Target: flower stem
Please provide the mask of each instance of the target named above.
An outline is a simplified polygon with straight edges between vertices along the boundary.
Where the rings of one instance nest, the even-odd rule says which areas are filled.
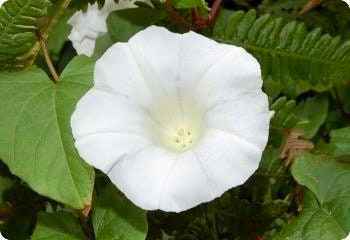
[[[42,37],[40,33],[37,34],[38,41],[41,47],[42,52],[43,52],[46,63],[53,78],[52,79],[54,83],[57,83],[59,78],[59,77],[54,67],[50,57],[46,46],[45,41]]]
[[[68,6],[71,0],[59,0],[55,8],[56,9],[52,9],[53,14],[51,15],[49,20],[45,27],[44,27],[39,30],[40,32],[41,37],[45,42],[49,35],[49,34],[60,18],[64,12],[64,11]],[[38,53],[42,47],[41,46],[39,39],[38,40],[27,53],[22,56],[21,57],[22,60],[26,61],[26,67],[31,66],[33,63]]]
[[[199,14],[197,8],[193,9],[192,13],[193,17],[193,21],[194,25],[205,27],[203,26],[211,26],[214,24],[217,17],[219,13],[221,4],[222,4],[223,0],[215,0],[211,8],[208,16],[206,19],[202,19]]]

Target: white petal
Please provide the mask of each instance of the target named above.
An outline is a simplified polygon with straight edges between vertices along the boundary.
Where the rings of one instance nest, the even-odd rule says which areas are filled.
[[[106,92],[96,89],[91,89],[79,102],[76,109],[71,118],[71,123],[73,135],[76,140],[75,144],[82,158],[90,164],[103,171],[107,172],[121,157],[130,152],[135,151],[141,147],[151,142],[147,132],[145,131],[147,122],[149,117],[142,107],[126,98],[122,96]]]
[[[131,152],[122,159],[117,162],[108,174],[108,175],[112,182],[133,202],[144,209],[150,210],[154,210],[159,208],[161,193],[168,175],[172,170],[177,157],[176,153],[169,151],[161,147],[150,144],[142,148],[137,151]]]
[[[0,7],[7,1],[5,0],[0,0]]]
[[[193,32],[189,32],[182,35],[182,43],[180,55],[179,70],[180,78],[183,84],[187,87],[191,88],[203,78],[208,70],[213,66],[215,66],[216,62],[226,55],[230,51],[232,47],[231,45],[219,44],[215,41]]]
[[[84,35],[77,31],[70,31],[72,32],[68,35],[68,39],[74,44],[75,42],[79,42],[83,41],[84,37],[85,37]]]
[[[233,134],[241,138],[255,146],[262,151],[265,147],[267,142],[268,136],[270,117],[270,113],[268,109],[268,100],[266,95],[261,91],[259,92],[254,92],[238,96],[232,100],[222,100],[211,106],[207,111],[205,117],[205,123],[208,128],[219,129]]]
[[[106,0],[104,5],[102,9],[98,9],[97,3],[91,5],[89,4],[86,12],[78,11],[68,20],[68,24],[72,25],[72,30],[69,38],[73,43],[73,45],[76,49],[78,54],[85,54],[90,57],[94,51],[95,43],[92,44],[91,41],[96,41],[97,38],[103,35],[107,32],[107,25],[106,20],[110,13],[115,10],[119,9],[132,8],[137,6],[134,5],[134,1],[124,0],[120,0],[118,4],[113,1],[115,0]],[[85,41],[85,48],[81,46],[81,42],[86,38],[90,38],[89,47],[87,47]],[[80,43],[76,43],[77,40]]]
[[[73,46],[77,52],[79,54],[83,54],[89,57],[93,55],[94,50],[95,46],[95,40],[89,39],[90,38],[85,38],[81,41],[73,41]]]
[[[179,212],[189,209],[201,203],[210,201],[218,196],[216,190],[215,186],[208,174],[206,167],[198,157],[196,152],[190,151],[186,151],[178,157],[167,177],[164,183],[164,188],[161,196],[160,197],[160,202],[159,209],[166,211]]]
[[[350,6],[350,0],[344,0],[345,3],[349,6]]]
[[[108,16],[112,11],[120,9],[134,8],[137,6],[133,3],[136,1],[132,0],[119,0],[117,4],[116,4],[114,0],[106,0],[104,5],[101,11],[106,12]],[[149,2],[147,1],[146,1],[144,2]]]
[[[69,24],[73,26],[81,23],[82,21],[83,16],[83,12],[80,10],[76,12],[72,15],[72,17],[66,22]]]
[[[250,143],[232,134],[218,130],[208,129],[198,144],[193,150],[196,154],[204,167],[216,190],[216,197],[221,196],[224,192],[233,187],[243,184],[255,171],[258,168],[262,153],[262,151]]]
[[[127,43],[117,43],[110,47],[105,53],[96,63],[94,71],[94,86],[100,89],[109,89],[119,94],[122,94],[143,105],[149,105],[152,97],[141,73],[132,53],[131,52]]]
[[[106,19],[108,16],[108,14],[100,11],[97,6],[97,2],[93,5],[89,4],[86,12],[78,11],[68,20],[68,24],[72,26],[71,32],[68,38],[72,41],[73,45],[76,50],[78,54],[84,54],[88,56],[92,56],[95,47],[95,43],[96,39],[102,35],[107,32],[107,28]]]
[[[78,138],[75,143],[76,147],[79,151],[80,156],[89,164],[102,171],[107,174],[110,172],[114,165],[118,163],[122,158],[128,156],[131,152],[135,152],[150,144],[150,140],[140,135],[130,133],[120,132],[116,131],[116,132],[111,131],[110,133],[99,133],[87,135],[82,138]]]
[[[81,139],[88,135],[103,133],[110,133],[114,132],[147,135],[146,129],[147,129],[150,119],[146,111],[138,104],[123,96],[99,90],[100,89],[93,88],[79,101],[75,110],[71,118],[71,123],[74,139]]]
[[[139,70],[147,84],[148,87],[154,96],[158,98],[163,98],[169,96],[174,96],[177,87],[176,82],[179,76],[179,71],[178,67],[179,59],[179,52],[181,47],[182,39],[181,35],[179,34],[172,33],[166,29],[152,26],[144,30],[139,32],[130,39],[128,43],[131,51],[137,63]]]
[[[204,108],[208,108],[217,103],[224,101],[235,99],[243,94],[251,92],[261,92],[262,82],[260,66],[256,59],[242,48],[233,46],[231,46],[230,50],[210,67],[196,86],[196,95],[198,96],[200,103]]]

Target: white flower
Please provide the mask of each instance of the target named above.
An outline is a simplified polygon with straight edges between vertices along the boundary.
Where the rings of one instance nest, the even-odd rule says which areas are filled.
[[[210,201],[221,195],[227,190],[245,182],[256,170],[267,142],[270,116],[267,97],[261,90],[262,84],[260,67],[256,59],[240,47],[218,43],[193,32],[182,34],[171,33],[164,28],[152,26],[138,33],[126,43],[118,43],[109,48],[96,64],[94,72],[94,86],[78,103],[76,109],[71,118],[71,123],[76,147],[84,160],[107,174],[113,183],[134,203],[144,209],[151,210],[157,209],[179,212],[193,207],[201,203]]]
[[[114,0],[106,0],[104,5],[102,9],[98,9],[97,3],[91,5],[89,4],[86,12],[79,11],[74,14],[67,22],[73,27],[71,32],[68,38],[72,41],[73,45],[76,50],[78,54],[84,54],[88,56],[92,56],[94,51],[96,39],[103,35],[107,32],[107,27],[106,20],[110,13],[115,10],[120,9],[131,8],[136,7],[134,4],[134,0],[119,0],[118,4],[115,3]]]
[[[345,3],[349,6],[350,6],[350,0],[344,0]]]
[[[0,0],[0,7],[7,1],[5,0]]]

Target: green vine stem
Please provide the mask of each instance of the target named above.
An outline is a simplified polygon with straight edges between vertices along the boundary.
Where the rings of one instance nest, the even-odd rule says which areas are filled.
[[[25,67],[28,67],[32,65],[35,59],[41,48],[41,46],[40,42],[43,41],[45,42],[54,26],[55,26],[69,4],[71,0],[59,0],[57,4],[56,8],[52,10],[52,15],[45,26],[39,30],[40,32],[36,35],[40,36],[29,51],[25,54],[17,58],[19,60],[25,62]]]

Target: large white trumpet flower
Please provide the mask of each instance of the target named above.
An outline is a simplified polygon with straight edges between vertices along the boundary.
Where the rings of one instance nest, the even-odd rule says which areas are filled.
[[[113,183],[134,203],[144,209],[151,210],[157,209],[179,212],[193,207],[201,203],[210,201],[219,196],[229,189],[245,182],[256,170],[267,142],[270,116],[267,97],[261,90],[262,84],[260,66],[256,59],[240,47],[218,43],[193,32],[182,34],[171,33],[164,28],[152,26],[136,34],[126,43],[116,43],[97,61],[94,72],[94,86],[78,103],[76,109],[71,118],[71,123],[76,146],[82,158],[87,162],[107,174]]]
[[[68,37],[72,42],[73,46],[78,54],[84,54],[88,56],[92,56],[94,52],[96,39],[103,35],[107,32],[107,25],[106,20],[110,13],[115,10],[119,9],[123,9],[136,7],[134,4],[134,0],[119,0],[118,4],[115,3],[114,0],[106,0],[104,5],[102,9],[98,9],[97,3],[93,4],[94,5],[89,4],[86,12],[79,11],[74,14],[67,22],[72,26],[72,31]]]

